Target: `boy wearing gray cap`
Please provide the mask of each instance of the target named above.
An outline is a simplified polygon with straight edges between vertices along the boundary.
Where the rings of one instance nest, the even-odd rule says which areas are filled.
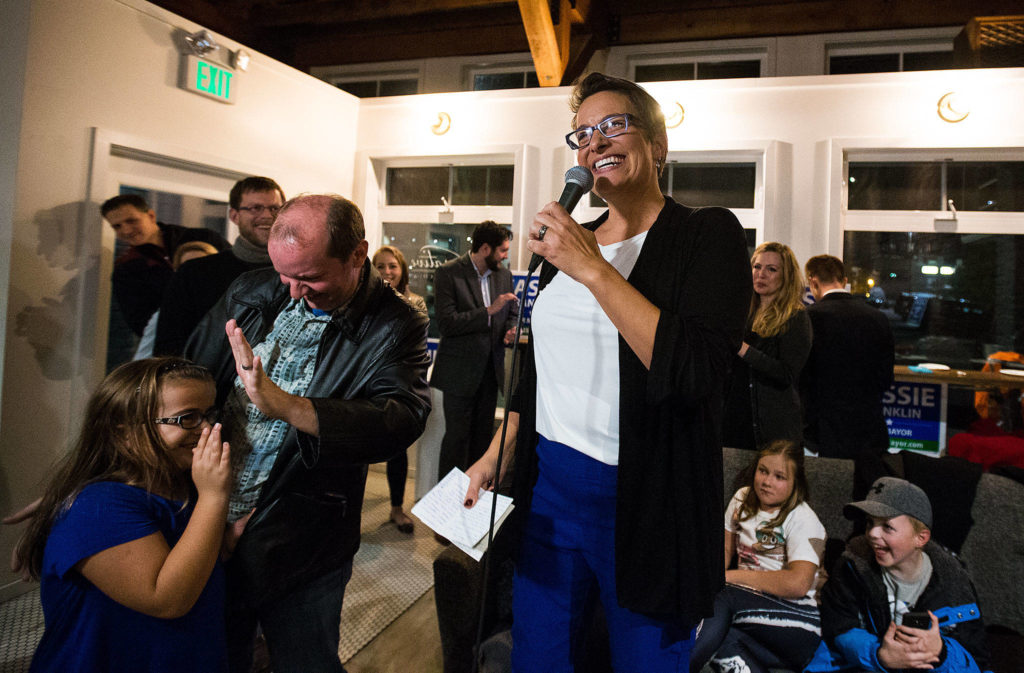
[[[932,509],[926,493],[912,483],[893,477],[883,477],[874,482],[865,500],[848,504],[843,511],[847,519],[866,515],[866,533],[850,541],[822,591],[821,617],[823,637],[839,670],[895,671],[929,669],[945,673],[977,673],[987,662],[984,630],[973,585],[960,561],[931,539]]]

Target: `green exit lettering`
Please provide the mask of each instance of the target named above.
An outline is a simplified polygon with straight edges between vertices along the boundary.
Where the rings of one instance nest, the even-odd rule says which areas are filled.
[[[230,99],[230,86],[233,73],[202,61],[196,60],[196,88],[226,100]]]

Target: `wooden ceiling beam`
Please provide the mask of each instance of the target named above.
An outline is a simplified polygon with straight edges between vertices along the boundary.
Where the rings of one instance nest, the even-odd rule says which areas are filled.
[[[541,86],[560,86],[570,58],[570,41],[572,22],[582,23],[586,21],[586,2],[570,2],[570,0],[517,0],[538,79]],[[552,7],[557,7],[557,16],[552,16]]]

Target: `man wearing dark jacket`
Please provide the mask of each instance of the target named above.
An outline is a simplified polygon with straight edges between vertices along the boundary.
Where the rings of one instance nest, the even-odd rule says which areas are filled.
[[[133,332],[140,336],[153,313],[159,308],[165,288],[174,273],[172,260],[179,245],[190,240],[208,242],[219,250],[226,250],[230,246],[221,235],[209,229],[158,223],[154,212],[140,195],[125,194],[110,198],[101,205],[101,213],[114,230],[116,238],[132,246],[115,261],[113,276],[113,294],[122,315]]]
[[[187,356],[212,369],[236,466],[225,545],[235,550],[228,564],[227,623],[230,670],[248,673],[257,623],[263,628],[274,672],[343,671],[338,658],[340,611],[360,533],[360,514],[368,463],[383,461],[402,451],[422,433],[428,412],[426,317],[410,307],[384,283],[368,261],[361,214],[352,202],[333,195],[300,196],[284,205],[271,232],[268,248],[274,267],[241,275],[195,329],[186,347]]]
[[[473,230],[471,252],[440,266],[435,273],[435,315],[441,336],[430,384],[443,392],[445,431],[440,450],[438,479],[443,479],[452,468],[466,469],[484,453],[493,433],[498,389],[504,381],[504,345],[510,342],[518,313],[510,271],[501,264],[507,258],[512,234],[510,230],[492,221],[484,221]]]
[[[805,272],[816,303],[808,308],[813,334],[811,350],[803,370],[801,387],[805,419],[805,443],[821,457],[854,458],[861,454],[881,454],[887,450],[889,441],[881,400],[893,381],[894,341],[888,319],[879,311],[865,304],[863,298],[852,295],[844,289],[847,281],[842,261],[828,254],[810,258],[805,266]]]
[[[189,335],[205,314],[221,297],[232,281],[244,272],[271,266],[267,246],[271,227],[285,199],[283,191],[275,181],[269,178],[251,176],[238,181],[231,190],[229,196],[229,218],[238,228],[239,234],[229,250],[187,262],[178,269],[166,287],[161,305],[153,351],[155,355],[181,355]]]

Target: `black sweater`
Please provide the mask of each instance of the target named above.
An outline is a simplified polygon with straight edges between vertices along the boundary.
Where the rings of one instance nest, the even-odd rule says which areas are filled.
[[[616,526],[616,576],[619,605],[636,612],[676,618],[691,626],[712,612],[713,599],[723,584],[723,486],[720,432],[723,391],[732,356],[738,348],[752,291],[744,232],[732,212],[719,208],[693,209],[667,200],[649,233],[628,281],[660,309],[650,372],[619,336],[620,438]],[[517,510],[528,511],[530,492],[537,475],[535,416],[536,377],[531,336],[521,382],[511,408],[520,412],[515,485]],[[540,289],[553,278],[557,270],[546,263],[541,272]],[[587,226],[596,230],[608,214]]]

